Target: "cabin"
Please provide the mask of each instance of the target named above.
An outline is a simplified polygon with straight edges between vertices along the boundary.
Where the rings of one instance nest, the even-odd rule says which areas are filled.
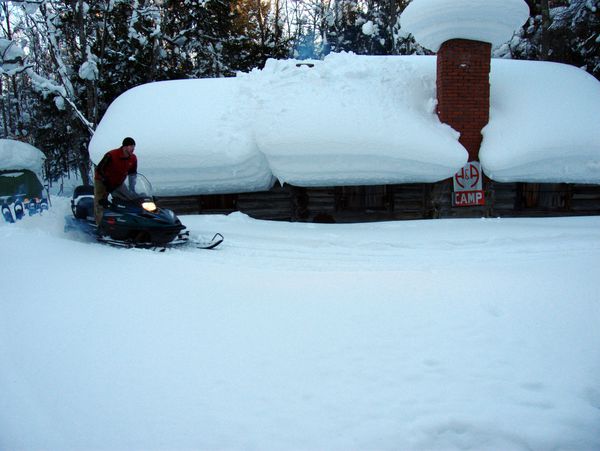
[[[90,144],[90,155],[97,162],[107,150],[118,146],[124,136],[135,136],[140,169],[152,182],[161,205],[180,213],[226,213],[240,211],[258,219],[323,222],[348,222],[457,217],[492,217],[600,214],[600,82],[580,69],[557,63],[491,59],[492,48],[509,40],[530,16],[527,4],[521,0],[489,0],[464,10],[464,3],[444,2],[444,9],[432,1],[413,0],[401,16],[401,25],[436,56],[359,56],[345,53],[328,55],[324,61],[269,60],[263,69],[225,79],[181,80],[146,84],[125,92],[110,105]]]

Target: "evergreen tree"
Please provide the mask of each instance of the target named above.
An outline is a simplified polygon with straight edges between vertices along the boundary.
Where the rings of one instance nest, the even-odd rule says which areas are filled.
[[[161,34],[162,17],[158,6],[160,2],[148,0],[128,1],[106,2],[98,2],[97,14],[102,18],[102,28],[98,30],[98,35],[93,44],[92,48],[93,54],[98,56],[98,66],[101,73],[100,86],[100,91],[103,97],[101,107],[103,111],[119,95],[126,90],[144,83],[166,78],[164,61],[165,55],[162,49]]]
[[[355,0],[349,1],[335,0],[332,4],[327,32],[327,38],[332,51],[351,51],[358,54],[375,55],[420,54],[427,52],[417,45],[412,37],[404,35],[400,29],[399,17],[401,13],[408,4],[408,0],[373,0],[361,1]]]
[[[600,0],[571,0],[553,1],[546,1],[530,2],[531,17],[528,22],[512,41],[495,52],[495,56],[533,60],[545,60],[565,63],[581,67],[600,80],[600,12]]]
[[[186,0],[166,0],[164,6],[164,36],[166,55],[169,65],[169,78],[194,78],[230,76],[234,74],[240,61],[244,59],[244,49],[247,40],[245,36],[236,35],[236,19],[239,13],[233,0],[208,0],[201,2],[190,2]]]
[[[234,35],[238,37],[239,49],[237,56],[237,70],[248,71],[257,67],[263,67],[268,58],[281,58],[286,57],[288,52],[287,43],[283,36],[282,24],[280,18],[281,10],[279,1],[249,0],[238,0],[236,6],[236,14],[234,24]]]

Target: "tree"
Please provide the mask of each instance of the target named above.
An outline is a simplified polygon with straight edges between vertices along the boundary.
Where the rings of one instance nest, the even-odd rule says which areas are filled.
[[[288,50],[286,41],[283,37],[282,23],[280,19],[281,15],[281,2],[277,0],[273,1],[257,0],[238,0],[235,5],[234,30],[234,35],[238,37],[240,44],[240,56],[236,66],[237,70],[248,71],[256,67],[263,67],[268,58],[281,58],[287,56]]]
[[[600,41],[598,37],[600,33],[600,0],[565,0],[559,1],[543,0],[536,2],[530,2],[531,17],[528,22],[512,41],[498,50],[495,56],[534,60],[545,60],[570,64],[583,68],[600,80]]]

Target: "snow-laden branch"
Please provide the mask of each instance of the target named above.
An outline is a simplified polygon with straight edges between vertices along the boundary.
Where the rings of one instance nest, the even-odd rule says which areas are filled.
[[[47,36],[49,41],[51,54],[54,61],[57,67],[57,71],[62,83],[66,90],[66,94],[71,98],[75,98],[75,91],[68,75],[68,71],[60,53],[57,36],[57,30],[53,22],[54,18],[50,16],[46,10],[42,13],[46,23],[47,31]],[[43,4],[47,3],[45,0]]]
[[[99,79],[98,59],[92,52],[90,47],[88,45],[86,49],[87,58],[80,67],[78,73],[79,77],[84,80],[93,81]]]
[[[0,73],[10,75],[14,75],[18,73],[25,73],[31,81],[33,88],[45,96],[54,95],[60,99],[58,103],[55,97],[55,104],[60,109],[62,104],[65,102],[71,107],[74,113],[91,135],[95,132],[93,125],[78,108],[74,101],[74,91],[72,85],[66,76],[66,69],[63,63],[62,69],[61,84],[55,82],[36,73],[31,65],[26,64],[26,56],[24,50],[13,41],[4,38],[0,38]],[[66,79],[68,83],[64,83]]]
[[[58,108],[61,109],[61,105],[64,101],[69,105],[75,114],[91,135],[94,133],[94,126],[79,109],[72,99],[68,95],[68,93],[64,86],[59,85],[47,78],[43,77],[38,74],[30,67],[27,67],[26,72],[30,79],[35,90],[36,90],[46,96],[53,94],[58,97],[59,101],[55,97],[55,103]]]
[[[5,74],[12,75],[23,71],[23,67],[26,56],[22,48],[13,41],[5,38],[0,38],[0,71]]]
[[[135,29],[135,25],[137,24],[138,20],[138,0],[134,0],[132,3],[132,13],[129,21],[128,28],[128,36],[130,40],[135,39],[143,43],[140,39],[141,37]]]
[[[133,0],[131,5],[132,9],[132,13],[128,23],[128,36],[129,40],[136,40],[143,46],[148,45],[148,39],[137,31],[136,27],[142,19],[151,19],[154,24],[154,30],[148,33],[150,38],[155,38],[161,35],[161,16],[160,11],[156,6],[152,5],[140,6],[138,0]]]

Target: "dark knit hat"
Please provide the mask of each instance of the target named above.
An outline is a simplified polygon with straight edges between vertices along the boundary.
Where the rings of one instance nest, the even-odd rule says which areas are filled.
[[[130,137],[126,137],[123,141],[122,144],[122,146],[131,146],[131,145],[135,146],[136,144],[134,139]]]

